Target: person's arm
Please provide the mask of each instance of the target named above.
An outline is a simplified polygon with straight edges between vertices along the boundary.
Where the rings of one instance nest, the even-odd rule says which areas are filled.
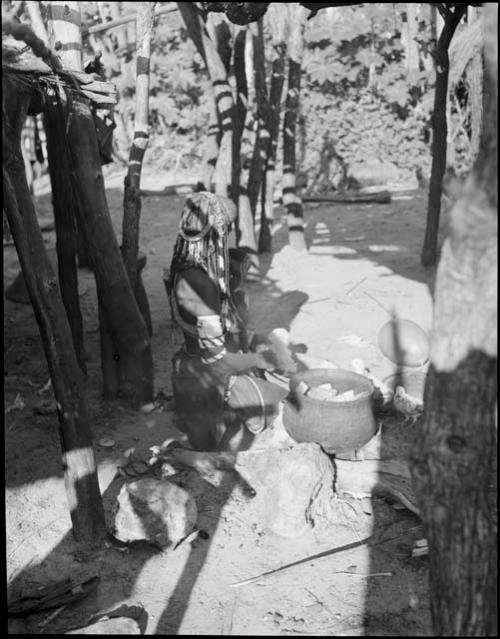
[[[236,353],[226,352],[219,362],[219,366],[229,375],[236,375],[248,372],[252,369],[257,368],[269,371],[274,371],[277,367],[277,361],[274,352],[270,350],[255,353],[251,352],[247,353]]]
[[[247,372],[254,368],[272,371],[277,367],[277,359],[271,350],[257,353],[232,353],[226,350],[224,336],[220,316],[220,299],[218,289],[210,279],[200,269],[192,269],[185,272],[179,277],[175,292],[180,310],[188,313],[195,317],[198,333],[198,341],[203,350],[202,359],[208,364],[216,364],[218,369],[224,374],[235,375]]]

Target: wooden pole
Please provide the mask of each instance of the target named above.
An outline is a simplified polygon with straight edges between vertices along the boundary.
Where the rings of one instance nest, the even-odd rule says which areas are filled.
[[[285,33],[285,22],[283,14],[283,7],[272,3],[268,10],[268,15],[273,24],[272,41],[273,56],[268,105],[268,120],[269,138],[262,193],[261,222],[261,230],[259,238],[259,253],[272,252],[272,238],[271,231],[274,215],[274,204],[275,166],[279,135],[279,129],[282,97],[285,75],[286,44]]]
[[[122,17],[109,21],[88,28],[88,33],[91,34],[101,33],[107,31],[117,28],[128,23],[136,21],[136,14],[128,14]],[[155,21],[161,16],[178,10],[177,6],[168,6],[164,7],[161,7],[155,11],[154,16]]]
[[[299,5],[291,3],[287,5],[289,25],[288,60],[289,65],[288,76],[288,85],[283,130],[283,201],[287,214],[289,238],[290,245],[298,250],[305,250],[304,226],[302,202],[297,193],[296,181],[295,132],[299,104],[302,55],[303,55],[306,10]]]
[[[83,324],[79,300],[77,265],[77,250],[75,208],[70,174],[69,153],[67,147],[64,123],[66,119],[63,106],[55,97],[54,102],[46,103],[44,122],[47,141],[47,152],[50,175],[56,234],[56,244],[58,263],[59,281],[62,297],[71,329],[76,356],[82,371],[86,372],[84,357],[83,332]]]
[[[466,11],[466,6],[461,5],[451,9],[440,3],[439,10],[444,19],[444,25],[438,40],[435,55],[436,79],[432,120],[432,160],[425,235],[422,249],[421,262],[423,266],[432,266],[436,264],[438,243],[439,222],[441,207],[442,183],[446,167],[447,143],[447,122],[446,111],[448,88],[449,62],[448,49],[452,38],[459,23]]]
[[[119,362],[124,374],[123,392],[126,400],[136,407],[153,400],[153,367],[150,341],[145,323],[138,307],[130,284],[112,224],[106,199],[104,181],[100,165],[99,151],[93,119],[88,101],[76,92],[68,91],[72,112],[67,135],[71,158],[74,190],[81,204],[77,209],[80,223],[85,232],[96,279],[100,299],[105,311],[108,325],[115,348],[115,361]]]
[[[219,195],[228,197],[228,188],[232,182],[232,148],[234,105],[232,90],[228,80],[227,71],[217,49],[216,43],[210,38],[206,26],[202,22],[200,13],[194,2],[178,2],[177,5],[184,21],[189,34],[205,61],[209,73],[213,88],[222,131],[218,160],[215,172],[215,192]],[[234,202],[238,205],[235,195],[231,194]]]
[[[20,93],[18,84],[4,73],[3,84],[4,115],[3,122],[3,188],[4,206],[19,257],[23,274],[38,324],[49,368],[58,410],[65,485],[75,539],[87,544],[98,545],[103,541],[105,534],[105,523],[103,506],[98,484],[97,469],[86,407],[83,376],[76,359],[71,332],[57,284],[57,280],[48,259],[26,178],[20,145],[20,136],[30,100],[30,93]]]
[[[268,100],[265,72],[264,37],[262,19],[250,26],[250,31],[253,35],[254,69],[254,77],[258,126],[252,159],[248,184],[248,192],[254,223],[257,216],[257,204],[261,191],[267,157],[266,151],[270,136],[267,124]]]
[[[78,71],[82,71],[82,50],[81,27],[81,15],[78,2],[74,1],[58,0],[52,0],[47,3],[48,25],[48,37],[59,57],[64,68]]]
[[[140,3],[137,14],[137,51],[136,74],[136,99],[134,125],[134,136],[132,146],[130,150],[128,170],[124,182],[124,211],[122,233],[122,254],[129,279],[147,326],[151,326],[151,318],[149,306],[138,267],[139,247],[139,226],[141,209],[140,180],[143,160],[149,138],[148,112],[149,98],[150,48],[153,29],[153,19],[155,2]]]
[[[153,400],[153,365],[148,333],[131,289],[111,221],[107,204],[96,132],[90,104],[80,93],[71,90],[67,92],[70,111],[67,131],[73,191],[78,224],[94,271],[98,293],[103,381],[105,396],[111,400],[117,386],[117,380],[121,380],[121,391],[126,402],[136,407]],[[60,42],[60,53],[68,53],[69,59],[63,58],[64,64],[78,70],[82,69],[80,26],[80,17],[78,3],[51,2],[49,9],[49,38],[54,47]]]

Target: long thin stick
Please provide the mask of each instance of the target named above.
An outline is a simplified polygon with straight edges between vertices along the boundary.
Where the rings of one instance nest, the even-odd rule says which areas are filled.
[[[252,578],[231,584],[228,585],[231,587],[238,587],[259,581],[264,578],[273,574],[284,571],[292,567],[306,563],[328,556],[355,549],[364,545],[371,547],[377,546],[399,538],[414,528],[410,528],[392,537],[374,542],[372,536],[366,538],[359,541],[348,544],[331,549],[302,559],[285,565],[273,570],[261,574]]]
[[[376,299],[376,298],[366,291],[362,291],[369,297],[386,312],[389,316],[393,317],[393,314],[389,309]]]

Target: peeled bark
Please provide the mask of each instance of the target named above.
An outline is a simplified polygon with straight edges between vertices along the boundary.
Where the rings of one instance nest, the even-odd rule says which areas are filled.
[[[497,586],[496,489],[492,490],[496,473],[497,405],[497,321],[498,147],[497,4],[485,4],[486,31],[485,116],[478,159],[461,195],[451,210],[450,236],[444,243],[435,286],[435,305],[431,347],[431,362],[424,395],[424,415],[417,434],[411,460],[413,483],[421,511],[429,546],[429,573],[431,609],[434,631],[437,636],[497,636]]]
[[[436,79],[432,120],[432,161],[427,213],[427,221],[421,259],[422,266],[432,266],[436,264],[437,258],[439,223],[441,205],[442,183],[446,167],[447,141],[447,120],[446,115],[448,88],[449,62],[448,48],[456,29],[466,10],[465,6],[457,6],[453,10],[441,4],[439,9],[444,19],[444,26],[438,39],[435,56]]]
[[[19,85],[4,75],[3,185],[4,208],[15,243],[24,277],[40,332],[49,368],[58,410],[59,428],[65,484],[75,540],[97,546],[103,541],[106,533],[104,513],[97,475],[97,469],[90,428],[85,397],[84,379],[75,354],[72,335],[55,276],[48,258],[26,179],[20,144],[20,135],[30,99],[30,94],[19,91]]]

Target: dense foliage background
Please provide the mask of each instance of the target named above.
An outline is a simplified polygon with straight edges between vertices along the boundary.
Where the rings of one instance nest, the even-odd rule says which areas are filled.
[[[375,3],[322,10],[307,23],[302,70],[300,108],[297,135],[297,159],[303,182],[312,191],[351,186],[364,167],[374,174],[385,173],[387,182],[415,183],[416,175],[428,177],[430,169],[431,121],[435,72],[432,54],[439,29],[439,14],[427,3]],[[164,169],[177,170],[181,177],[191,168],[194,175],[204,152],[212,100],[209,77],[203,61],[189,35],[175,3],[157,3],[157,9],[169,8],[156,22],[152,51],[151,68],[150,116],[151,136],[144,163]],[[85,55],[89,60],[100,50],[106,76],[118,86],[119,100],[115,108],[116,129],[114,137],[115,159],[126,165],[132,139],[135,102],[135,20],[120,28],[89,34],[88,28],[124,15],[135,15],[137,2],[81,2]],[[451,68],[448,113],[448,168],[457,175],[467,173],[477,152],[481,114],[481,56],[479,52],[480,32],[470,12],[467,23],[460,26],[450,49]],[[267,73],[270,77],[272,26],[269,12],[263,18]],[[235,88],[234,70],[231,66],[230,81]],[[284,90],[280,109],[283,114],[286,95]],[[234,43],[235,28],[230,23],[229,28]],[[278,185],[281,153],[278,152]],[[247,118],[251,120],[253,114],[250,108]]]

